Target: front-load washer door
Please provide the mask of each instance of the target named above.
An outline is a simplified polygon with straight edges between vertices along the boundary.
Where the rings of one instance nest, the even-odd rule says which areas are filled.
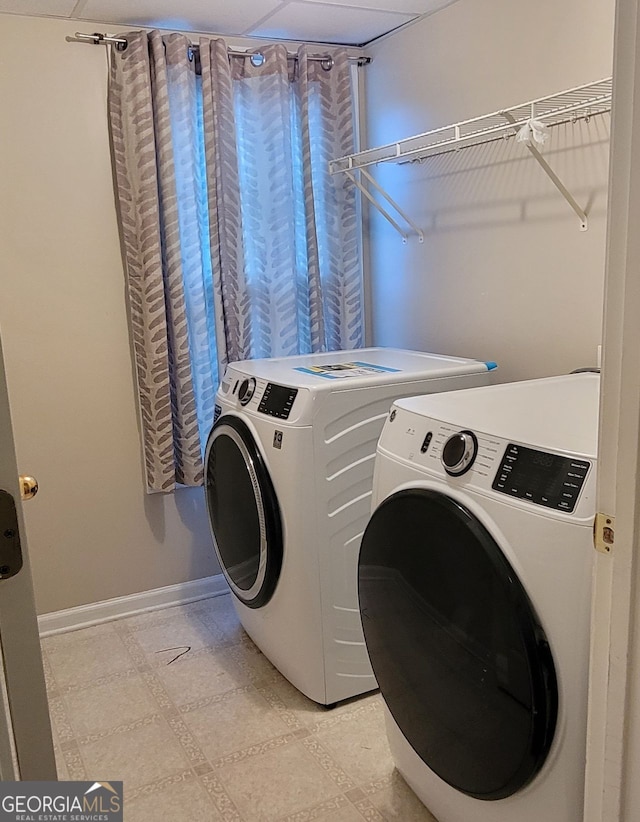
[[[533,779],[546,759],[555,731],[558,697],[555,670],[548,641],[521,582],[491,534],[469,510],[447,495],[427,489],[406,489],[393,494],[376,509],[363,536],[359,561],[359,598],[366,645],[384,700],[398,727],[419,756],[441,778],[461,792],[482,800],[496,800],[511,796]],[[527,540],[526,525],[523,520],[523,543]]]
[[[205,488],[209,518],[215,549],[223,572],[234,594],[248,607],[259,608],[267,603],[275,591],[282,564],[283,546],[280,510],[274,488],[263,458],[248,426],[238,417],[224,414],[214,425],[208,440],[205,457]]]

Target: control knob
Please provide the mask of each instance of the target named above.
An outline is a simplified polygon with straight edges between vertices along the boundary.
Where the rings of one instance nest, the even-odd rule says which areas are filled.
[[[243,407],[248,404],[253,396],[256,386],[256,380],[253,378],[247,378],[242,381],[238,390],[238,395],[240,403]]]
[[[472,466],[477,454],[478,446],[477,439],[474,433],[468,430],[464,430],[450,436],[445,443],[441,455],[441,460],[447,473],[453,476],[459,476],[467,472]]]

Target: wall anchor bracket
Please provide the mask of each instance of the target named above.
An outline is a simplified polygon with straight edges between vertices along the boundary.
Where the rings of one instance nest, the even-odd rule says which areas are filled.
[[[368,184],[380,194],[391,206],[395,212],[418,237],[420,243],[424,243],[424,233],[408,216],[395,201],[376,181],[367,170],[359,167],[360,180],[356,175],[355,170],[345,168],[344,172],[347,176],[379,213],[391,224],[402,237],[403,243],[407,244],[409,234],[379,201],[373,195],[362,181],[363,176]]]
[[[580,230],[585,232],[588,228],[588,217],[584,210],[579,206],[577,202],[537,148],[530,143],[526,143],[526,147],[553,183],[576,214],[580,220]],[[509,111],[503,111],[499,113],[511,124],[514,125],[514,130],[517,134],[518,130],[516,124],[516,120]]]

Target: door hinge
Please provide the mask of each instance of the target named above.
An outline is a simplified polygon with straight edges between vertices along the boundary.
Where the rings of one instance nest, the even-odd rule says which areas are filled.
[[[615,528],[615,518],[610,515],[598,512],[596,515],[594,523],[594,545],[596,550],[602,553],[607,554],[611,553],[614,546]]]
[[[14,497],[5,490],[0,490],[0,580],[6,579],[15,575],[21,570],[23,563],[17,512]]]

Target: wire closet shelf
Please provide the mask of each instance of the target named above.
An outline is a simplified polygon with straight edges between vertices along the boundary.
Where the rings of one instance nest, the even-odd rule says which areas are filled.
[[[612,79],[608,78],[485,115],[435,129],[388,144],[349,155],[330,161],[330,170],[333,174],[387,162],[417,161],[448,152],[512,136],[533,117],[551,127],[611,111],[612,89]]]
[[[612,104],[612,77],[597,81],[478,117],[462,121],[385,145],[351,154],[329,161],[330,174],[344,173],[370,203],[396,230],[406,244],[410,233],[416,234],[420,242],[424,242],[424,233],[368,171],[368,167],[388,162],[399,163],[419,162],[435,156],[515,136],[524,127],[530,126],[532,121],[538,121],[549,127],[573,122],[609,112]],[[524,145],[580,220],[580,230],[587,231],[589,218],[533,142],[529,138]],[[383,205],[373,192],[385,199],[387,206]]]

